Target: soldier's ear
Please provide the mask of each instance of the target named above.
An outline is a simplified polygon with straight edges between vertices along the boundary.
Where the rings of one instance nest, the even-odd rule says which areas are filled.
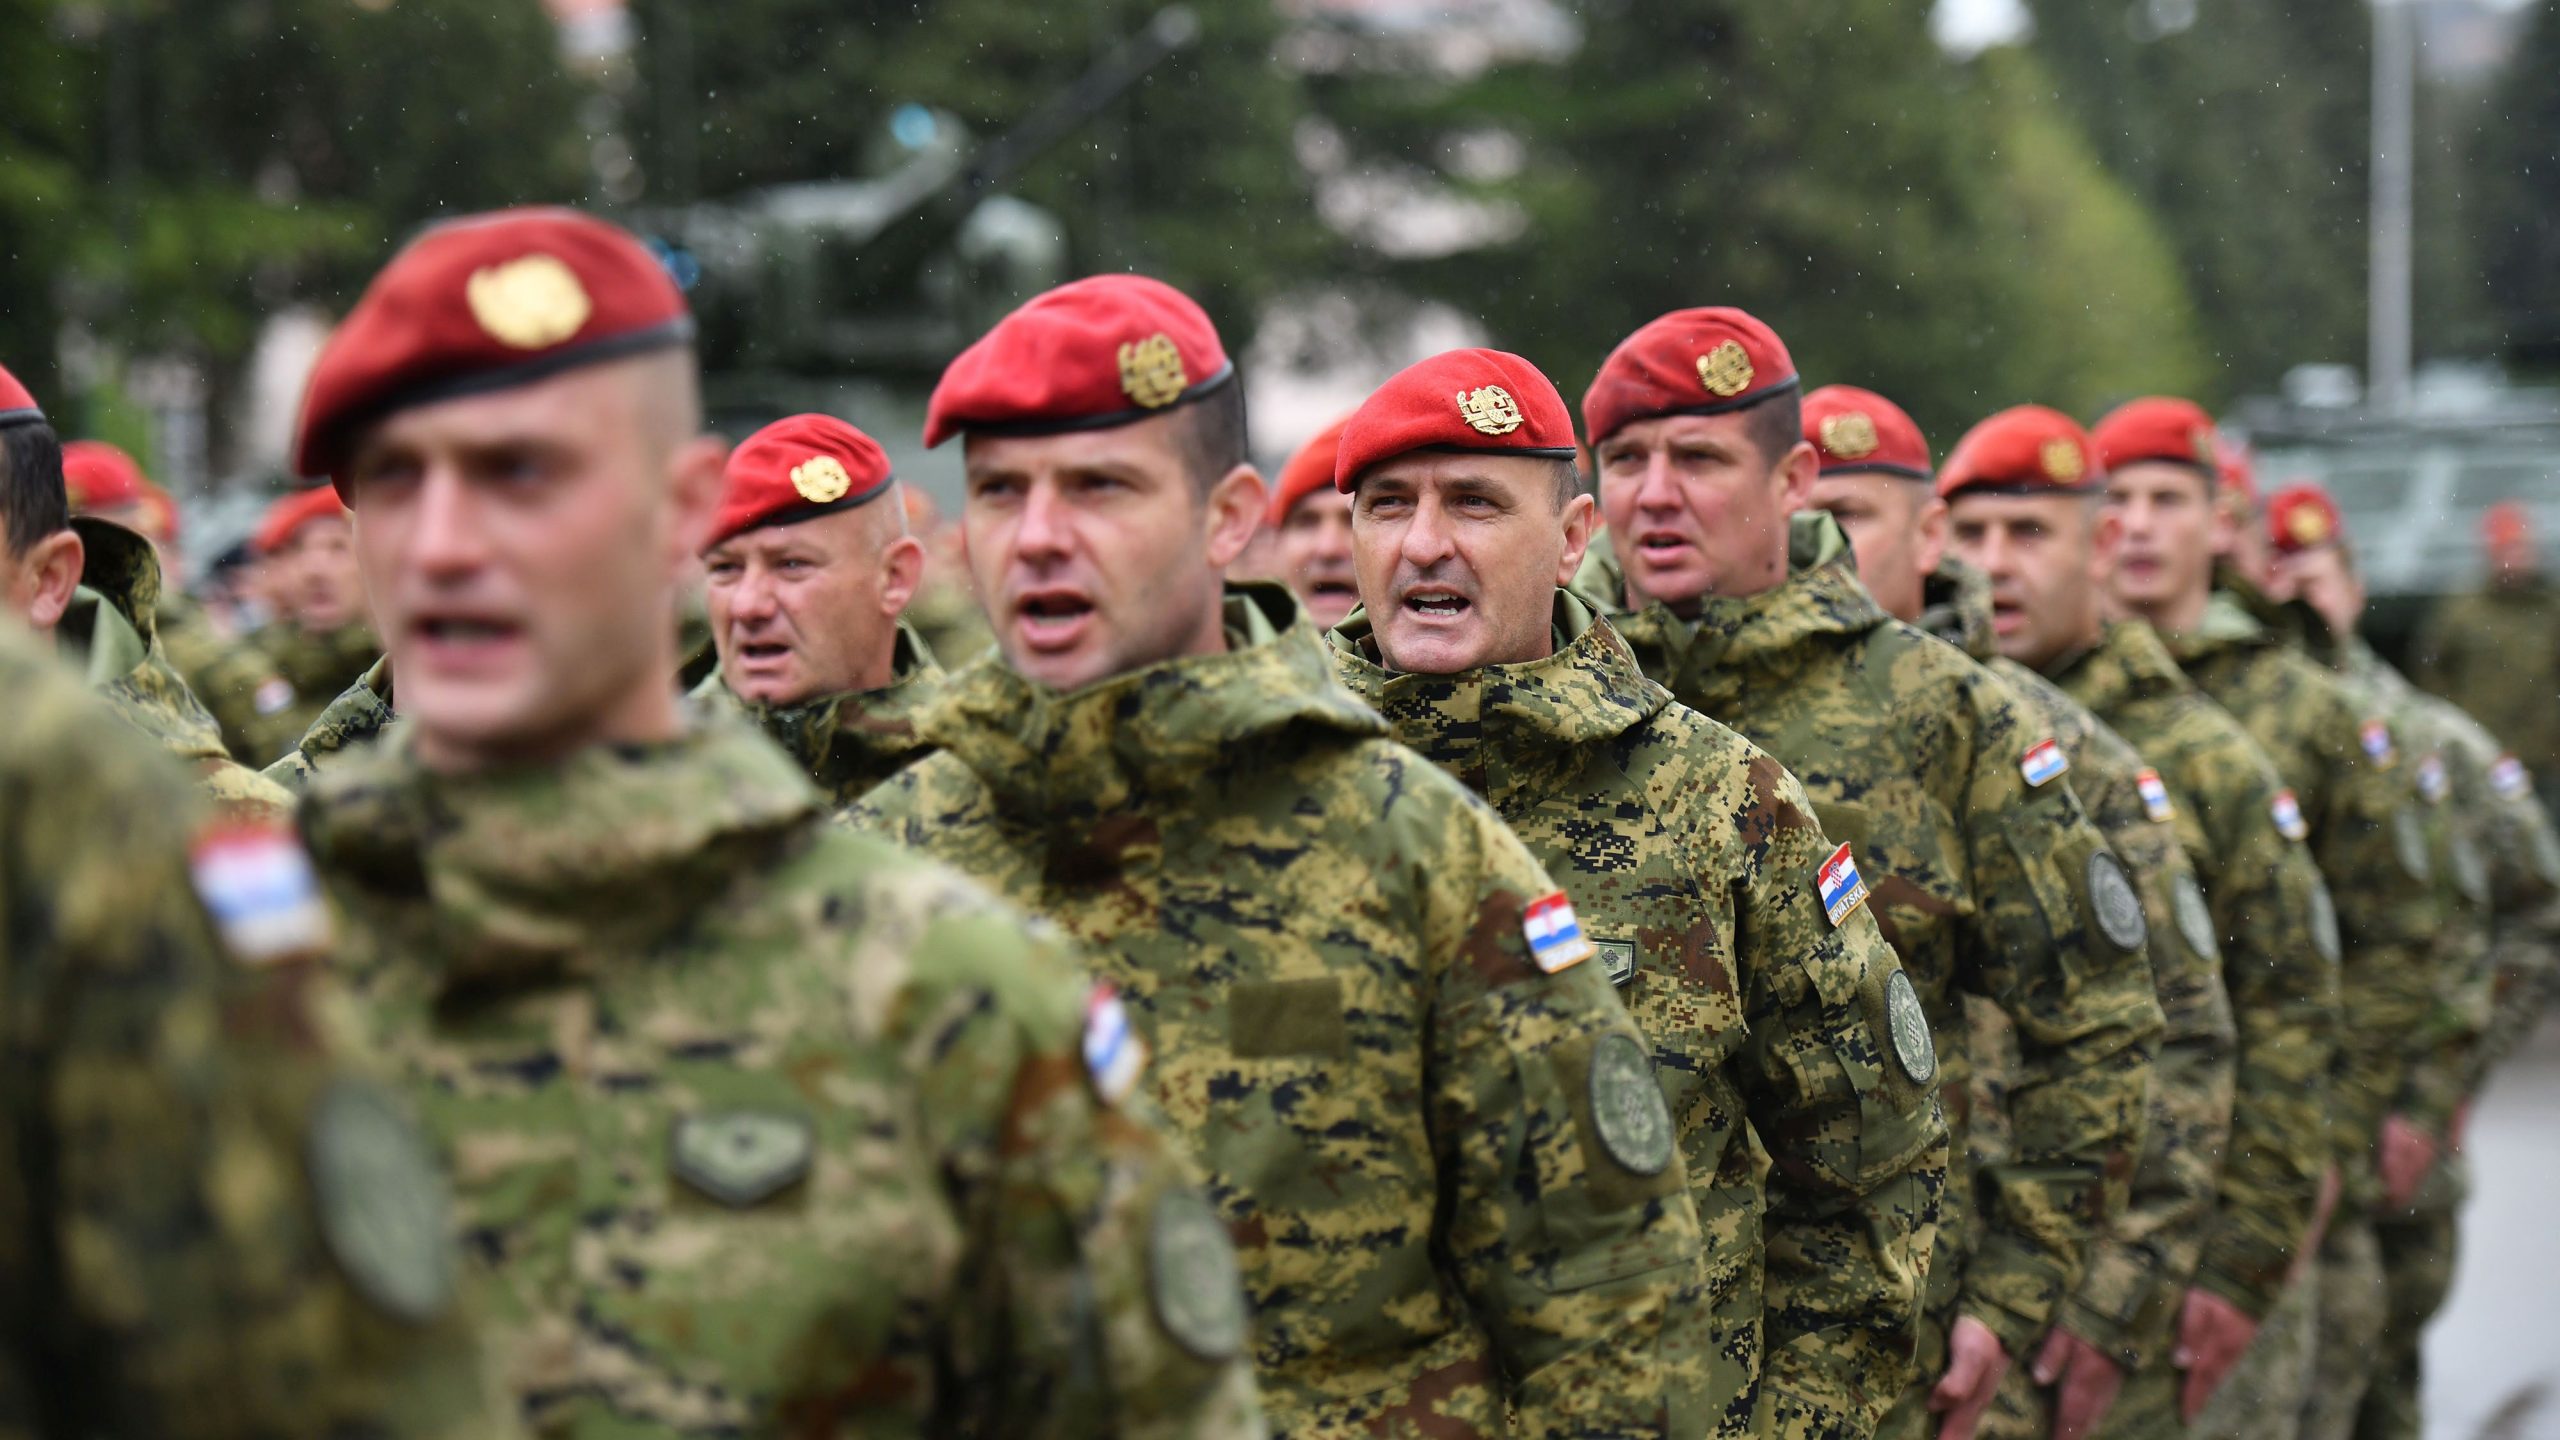
[[[2090,514],[2090,579],[2103,589],[2113,572],[2123,536],[2123,523],[2119,512],[2111,505],[2098,505]]]
[[[1791,514],[1812,508],[1811,494],[1819,475],[1819,457],[1811,443],[1799,440],[1783,456],[1778,467],[1784,514]]]
[[[910,536],[901,535],[891,540],[882,551],[882,607],[885,614],[893,618],[902,613],[920,585],[925,565],[925,553],[921,542]]]
[[[41,635],[51,634],[67,610],[85,565],[85,547],[76,532],[66,528],[33,543],[21,558],[9,598],[32,630]]]
[[[1934,573],[1947,556],[1949,531],[1949,508],[1945,500],[1930,494],[1921,500],[1915,512],[1916,569],[1924,576]],[[1912,482],[1895,480],[1890,483],[1907,484]]]
[[[1589,494],[1576,493],[1565,502],[1561,519],[1564,543],[1554,584],[1560,589],[1569,586],[1581,563],[1597,527],[1596,502]]]
[[[1209,490],[1204,508],[1208,557],[1212,565],[1222,571],[1242,553],[1260,526],[1268,504],[1268,490],[1257,469],[1249,464],[1239,464],[1222,476]]]
[[[722,478],[729,445],[718,436],[705,434],[682,443],[669,460],[669,486],[673,521],[670,532],[674,545],[670,561],[678,567],[707,548],[722,489]]]

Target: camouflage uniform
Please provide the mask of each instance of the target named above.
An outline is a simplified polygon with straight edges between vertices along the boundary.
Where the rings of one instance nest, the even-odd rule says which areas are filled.
[[[1727,1435],[1866,1435],[1910,1379],[1909,1353],[1945,1172],[1945,1134],[1933,1100],[1934,1062],[1916,1000],[1908,1000],[1910,1055],[1896,1053],[1888,1002],[1900,967],[1862,906],[1833,925],[1818,893],[1817,870],[1831,853],[1799,784],[1765,753],[1643,678],[1621,638],[1578,599],[1558,594],[1553,657],[1450,675],[1393,674],[1379,667],[1364,611],[1331,634],[1338,674],[1390,720],[1395,736],[1481,792],[1574,897],[1577,913],[1653,1048],[1708,1241],[1709,1405]]]
[[[458,777],[426,772],[403,737],[347,752],[312,781],[301,814],[314,854],[347,921],[348,1033],[399,1073],[450,1161],[474,1278],[488,1302],[492,1360],[537,1433],[580,1436],[838,1434],[1257,1435],[1243,1312],[1227,1241],[1154,1133],[1098,1097],[1078,1050],[1089,990],[1066,958],[960,878],[824,824],[820,797],[750,725],[727,716],[665,743],[590,747],[561,764]]]
[[[2093,1230],[2122,1205],[2141,1141],[2150,1062],[2163,1023],[2144,949],[2138,905],[2097,910],[2092,885],[2127,899],[2121,870],[2064,779],[2032,785],[2022,770],[2038,740],[2011,689],[1949,646],[1884,614],[1857,580],[1846,540],[1827,514],[1797,516],[1790,579],[1760,596],[1706,599],[1694,624],[1657,604],[1616,621],[1646,671],[1683,703],[1735,728],[1794,770],[1814,798],[1824,833],[1851,842],[1885,929],[1931,1016],[1956,1154],[1919,1357],[1924,1378],[1943,1370],[1945,1333],[1959,1312],[1986,1324],[2012,1356],[2026,1356],[2078,1279]],[[2016,1162],[1976,1175],[1964,1161],[1963,1093],[1971,1071],[1960,995],[1994,998],[2017,1022],[2024,1052],[2010,1091]],[[1596,543],[1575,588],[1606,609],[1624,589],[1612,555]],[[1916,1389],[1886,1426],[1915,1430],[1923,1423]]]
[[[912,626],[942,663],[954,667],[964,666],[994,650],[993,632],[967,576],[936,575],[929,564],[926,577],[906,608],[904,623]]]
[[[1384,739],[1386,724],[1334,681],[1324,644],[1280,586],[1230,587],[1225,653],[1163,662],[1060,695],[989,659],[953,674],[925,729],[942,746],[857,804],[852,818],[956,862],[1085,941],[1157,1059],[1149,1088],[1201,1166],[1242,1255],[1258,1328],[1259,1374],[1276,1433],[1300,1436],[1696,1435],[1708,1432],[1695,1312],[1674,1304],[1699,1281],[1702,1244],[1674,1130],[1645,1045],[1596,962],[1543,971],[1523,929],[1553,884],[1483,801],[1417,755]]]
[[[2420,630],[2411,653],[2416,681],[2472,716],[2532,770],[2542,794],[2560,784],[2560,713],[2551,702],[2560,691],[2560,589],[2539,576],[2517,584],[2490,583],[2478,592],[2444,599]]]
[[[307,788],[312,776],[333,765],[341,754],[386,732],[396,720],[388,656],[379,659],[326,707],[293,748],[265,769],[264,776],[295,795]]]
[[[2044,677],[1998,654],[1992,630],[1990,587],[1980,572],[1950,559],[1924,585],[1928,608],[1919,621],[2007,680],[2068,756],[2073,784],[2102,833],[2132,871],[2147,923],[2155,985],[2166,1022],[2150,1094],[2146,1137],[2126,1209],[2109,1217],[2092,1250],[2087,1270],[2061,1315],[2073,1334],[2102,1350],[2129,1375],[2167,1367],[2182,1298],[2214,1224],[2219,1174],[2231,1131],[2235,1086],[2235,1027],[2209,907],[2176,829],[2174,809],[2145,798],[2145,761],[2123,737]],[[1994,1005],[1974,1005],[1975,1038],[1994,1037],[1975,1060],[1975,1164],[1997,1164],[2008,1158],[1986,1142],[2000,1135],[2012,1028]],[[2048,1398],[2022,1364],[2012,1368],[1980,1433],[2040,1440],[2052,1430]]]
[[[246,732],[254,749],[244,760],[262,767],[289,752],[335,697],[360,678],[383,652],[367,621],[359,619],[323,632],[312,632],[286,621],[268,626],[255,637],[256,646],[289,690],[283,705],[272,706],[252,696],[256,719]]]
[[[939,688],[944,673],[923,638],[901,620],[896,630],[890,683],[871,691],[823,697],[796,705],[778,706],[743,702],[725,687],[716,665],[688,692],[692,704],[745,712],[805,769],[834,807],[845,807],[931,749],[918,733],[918,720]]]
[[[433,1210],[436,1180],[417,1137],[379,1089],[337,1070],[317,1044],[309,1013],[322,986],[309,964],[228,947],[196,897],[186,856],[202,808],[178,774],[13,626],[0,627],[0,685],[9,695],[9,723],[0,729],[0,1010],[9,1058],[0,1107],[0,1437],[482,1436],[508,1433],[480,1383],[478,1352],[452,1298],[450,1246]],[[424,1281],[396,1292],[377,1283],[395,1267]],[[270,828],[269,844],[291,855],[290,841]]]
[[[85,671],[91,688],[105,699],[122,719],[187,764],[218,809],[234,818],[277,820],[291,808],[289,793],[229,758],[215,721],[170,664],[156,634],[160,573],[156,554],[145,538],[112,522],[82,516],[72,522],[86,549],[81,585],[57,632],[63,647]]]

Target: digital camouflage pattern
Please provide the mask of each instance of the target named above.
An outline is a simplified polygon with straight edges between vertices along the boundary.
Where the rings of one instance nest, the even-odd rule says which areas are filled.
[[[2265,753],[2235,718],[2208,699],[2180,669],[2149,626],[2129,621],[2107,624],[2096,647],[2056,663],[2050,678],[2122,735],[2160,775],[2178,834],[2204,888],[2235,1021],[2237,1060],[2232,1128],[2219,1176],[2216,1221],[2196,1266],[2193,1282],[2262,1319],[2276,1303],[2309,1225],[2330,1155],[2323,1120],[2338,1023],[2338,974],[2330,902],[2307,845],[2282,833],[2273,812],[2282,784]]]
[[[2445,599],[2421,628],[2412,648],[2413,676],[2425,688],[2444,697],[2481,723],[2504,747],[2522,759],[2545,795],[2560,783],[2560,709],[2551,702],[2560,692],[2560,588],[2537,576],[2529,581],[2506,585],[2491,583],[2475,593]]]
[[[393,708],[393,684],[387,656],[379,659],[325,708],[293,748],[265,769],[265,777],[296,794],[307,788],[312,776],[334,765],[347,750],[374,740],[392,727],[397,717]]]
[[[1887,617],[1857,580],[1848,543],[1827,513],[1797,516],[1789,580],[1759,596],[1706,598],[1693,622],[1657,604],[1614,620],[1646,672],[1684,704],[1734,728],[1794,771],[1814,799],[1824,833],[1851,844],[1885,933],[1921,993],[1936,1043],[1956,1166],[1930,1279],[1932,1323],[1922,1331],[1921,1374],[1943,1368],[1943,1333],[1956,1309],[1985,1323],[2013,1355],[2024,1355],[2078,1281],[2093,1230],[2122,1205],[2141,1142],[2151,1059],[2163,1023],[2140,941],[2120,947],[2099,935],[2087,879],[2107,848],[2064,778],[2031,787],[2021,767],[2041,739],[2009,686],[1931,635]],[[1969,1048],[1960,996],[1970,993],[1997,1000],[2016,1022],[2023,1053],[2010,1090],[2015,1161],[1978,1174],[1964,1160]],[[1625,596],[1613,557],[1596,541],[1575,588],[1606,611]]]
[[[820,797],[753,728],[730,716],[663,743],[591,747],[559,765],[457,777],[424,771],[404,736],[346,752],[311,781],[301,818],[346,925],[347,1032],[398,1074],[448,1160],[496,1365],[532,1429],[547,1435],[966,1434],[1240,1436],[1259,1435],[1232,1257],[1164,1144],[1136,1117],[1098,1101],[1079,1053],[1089,986],[1058,949],[960,877],[824,823]]]
[[[2120,735],[2046,678],[1999,654],[1993,633],[1990,585],[1981,572],[1951,559],[1924,581],[1923,628],[1943,637],[2010,683],[2043,730],[2057,738],[2070,762],[2070,777],[2092,820],[2132,875],[2148,930],[2147,950],[2165,1023],[2152,1080],[2145,1137],[2126,1208],[2108,1217],[2062,1318],[2076,1335],[2110,1354],[2129,1374],[2165,1364],[2180,1305],[2214,1221],[2219,1175],[2231,1130],[2235,1085],[2235,1023],[2222,974],[2222,956],[2193,866],[2178,838],[2174,813],[2156,810],[2142,795],[2143,757]],[[1982,1006],[1972,1017],[1997,1035],[1997,1066],[1977,1055],[1976,1114],[2005,1117],[2009,1026],[1996,1007]],[[1987,1423],[1990,1434],[2045,1435],[2051,1428],[2026,1367],[2014,1367],[2004,1388],[2001,1421],[2031,1416],[2036,1424]],[[1977,1139],[1977,1165],[2006,1158]],[[1976,1137],[2002,1137],[2003,1126],[1977,1122]]]
[[[922,637],[901,620],[896,630],[890,683],[870,691],[822,697],[796,705],[769,705],[742,701],[725,687],[716,665],[688,693],[692,704],[745,712],[804,769],[835,808],[848,805],[932,748],[919,735],[917,721],[939,688],[944,673]]]
[[[994,651],[994,634],[967,575],[953,573],[929,560],[925,576],[904,613],[904,623],[912,626],[930,650],[945,666],[962,667]]]
[[[377,1303],[340,1268],[328,1211],[307,1170],[327,1105],[382,1092],[338,1068],[319,1044],[308,1013],[323,985],[303,962],[253,970],[227,950],[192,887],[188,853],[209,810],[180,774],[12,623],[0,627],[0,685],[10,696],[8,725],[0,728],[0,1017],[10,1058],[0,1089],[0,1436],[267,1437],[342,1435],[472,1437],[510,1433],[479,1381],[478,1351],[448,1290],[396,1312]],[[454,1262],[441,1227],[427,1228],[415,1257],[430,1279]],[[337,1199],[361,1210],[363,1185]]]
[[[1242,1252],[1264,1398],[1276,1433],[1302,1437],[1697,1435],[1710,1430],[1693,1306],[1702,1260],[1698,1217],[1647,1048],[1595,959],[1543,973],[1524,935],[1525,910],[1555,886],[1482,800],[1386,735],[1386,723],[1334,681],[1325,645],[1280,586],[1230,587],[1224,652],[1155,664],[1063,695],[1026,681],[993,657],[953,674],[925,729],[942,746],[857,804],[851,819],[954,862],[1082,940],[1154,1058],[1147,1089],[1208,1176],[1210,1193]]]
[[[277,821],[291,809],[290,794],[229,757],[216,722],[170,663],[156,636],[162,578],[156,553],[144,537],[112,522],[81,516],[71,523],[83,542],[85,557],[80,587],[56,632],[61,646],[118,716],[192,769],[202,791],[227,817]]]
[[[1767,754],[1645,679],[1617,633],[1576,598],[1558,593],[1552,657],[1448,675],[1395,674],[1381,668],[1364,611],[1330,634],[1340,678],[1388,719],[1395,737],[1482,793],[1573,898],[1577,915],[1653,1051],[1707,1239],[1709,1406],[1725,1435],[1867,1435],[1911,1378],[1910,1349],[1947,1166],[1928,1056],[1909,1068],[1895,1052],[1886,983],[1901,967],[1863,906],[1836,928],[1825,915],[1816,872],[1832,853],[1799,783]]]
[[[269,707],[253,693],[250,707],[256,718],[247,732],[256,748],[243,760],[263,767],[290,751],[331,703],[366,672],[384,652],[368,621],[359,619],[326,631],[308,631],[287,620],[268,625],[251,638],[256,648],[290,690],[282,706]]]

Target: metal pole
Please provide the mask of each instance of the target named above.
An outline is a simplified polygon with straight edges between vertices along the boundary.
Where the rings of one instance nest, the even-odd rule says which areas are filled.
[[[2377,414],[2403,414],[2409,405],[2412,337],[2414,62],[2414,8],[2407,0],[2373,0],[2373,56],[2370,202],[2368,403]]]

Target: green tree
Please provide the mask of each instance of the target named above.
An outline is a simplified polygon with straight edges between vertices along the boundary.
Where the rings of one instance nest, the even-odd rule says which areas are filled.
[[[2502,321],[2501,346],[2519,362],[2545,372],[2560,371],[2560,81],[2560,4],[2539,0],[2518,51],[2492,97],[2477,168],[2478,230],[2486,288],[2495,313]]]

